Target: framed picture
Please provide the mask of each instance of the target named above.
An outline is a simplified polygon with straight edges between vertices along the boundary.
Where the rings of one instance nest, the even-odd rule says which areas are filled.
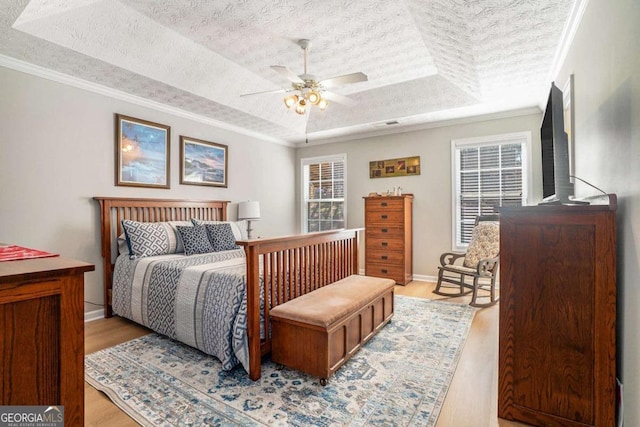
[[[170,188],[169,159],[170,127],[164,125],[122,115],[116,114],[116,142],[115,146],[116,154],[116,185],[121,186],[149,187],[158,188]]]
[[[220,187],[227,187],[228,152],[228,146],[184,136],[180,136],[180,184],[213,186]]]
[[[377,178],[392,177],[405,176],[420,175],[420,156],[415,156],[413,157],[401,158],[375,161],[371,161],[369,166],[370,170],[370,178]]]

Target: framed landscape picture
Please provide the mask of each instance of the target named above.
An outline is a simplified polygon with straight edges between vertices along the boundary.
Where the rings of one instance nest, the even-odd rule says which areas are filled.
[[[184,136],[180,136],[180,184],[213,186],[220,187],[227,187],[228,146]]]
[[[116,185],[123,186],[170,188],[169,173],[169,157],[170,127],[168,126],[118,114],[116,114]]]

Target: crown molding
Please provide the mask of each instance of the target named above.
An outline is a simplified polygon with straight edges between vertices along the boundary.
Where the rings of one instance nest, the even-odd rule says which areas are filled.
[[[3,55],[0,55],[0,66],[15,70],[63,84],[134,104],[194,121],[261,140],[291,147],[296,145],[288,141],[271,137],[200,115],[196,114],[155,101],[150,100],[115,89],[111,88],[33,64]]]
[[[315,145],[320,145],[343,142],[388,135],[406,133],[435,128],[461,125],[491,120],[496,120],[529,115],[536,114],[540,114],[542,110],[537,106],[527,107],[493,113],[473,115],[453,119],[439,120],[428,122],[403,125],[402,123],[385,128],[378,128],[366,131],[340,136],[321,138],[310,140],[308,143],[304,141],[295,143],[294,146],[298,148]],[[310,134],[309,139],[313,138],[314,134]],[[366,126],[372,126],[372,123]]]
[[[550,69],[548,81],[555,81],[566,59],[569,49],[573,42],[576,33],[582,20],[584,13],[588,4],[589,0],[576,0],[573,7],[566,25],[563,30],[558,47],[556,50]],[[546,104],[546,94],[540,105],[543,106]]]

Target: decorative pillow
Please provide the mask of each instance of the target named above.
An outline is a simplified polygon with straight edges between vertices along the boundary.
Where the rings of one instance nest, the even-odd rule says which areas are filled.
[[[463,264],[465,267],[476,268],[478,263],[481,259],[492,258],[496,257],[499,253],[499,222],[493,221],[481,221],[473,229],[471,240],[468,247]]]
[[[181,236],[176,227],[179,226],[191,226],[193,225],[192,221],[168,221],[167,223],[171,228],[176,239],[176,246],[175,253],[180,253],[185,252]]]
[[[190,255],[214,252],[214,250],[209,240],[205,226],[193,225],[195,226],[175,226],[182,239],[186,255]]]
[[[209,221],[197,219],[193,218],[192,221],[194,225],[220,224],[228,224],[230,225],[235,238],[235,240],[247,240],[246,231],[246,221],[240,221],[236,222],[228,221]]]
[[[148,222],[140,222],[129,220],[123,220],[122,223],[125,233],[118,238],[118,245],[120,253],[128,252],[131,257],[140,257],[184,252],[184,250],[181,239],[176,229],[177,225],[192,226],[192,221]],[[122,243],[120,238],[123,237],[126,244],[126,250]]]
[[[147,223],[128,220],[123,220],[122,225],[125,232],[126,239],[129,249],[129,253],[132,258],[166,254],[175,252],[176,246],[176,239],[170,237],[171,231],[171,227],[165,223]]]
[[[211,243],[215,252],[238,249],[241,247],[235,244],[236,239],[233,233],[231,225],[228,223],[220,223],[218,224],[206,224],[205,227]]]

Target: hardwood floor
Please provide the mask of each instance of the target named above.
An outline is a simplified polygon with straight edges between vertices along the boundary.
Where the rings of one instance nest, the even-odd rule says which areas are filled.
[[[497,419],[497,375],[498,353],[498,323],[499,305],[477,311],[470,332],[438,420],[436,427],[506,427],[525,426],[523,424]],[[124,319],[116,317],[97,320],[85,324],[85,350],[86,354],[147,334],[149,330]],[[118,408],[103,394],[85,383],[85,425],[107,427],[115,426],[122,427],[138,425]],[[469,303],[470,296],[451,298],[439,296],[431,293],[436,284],[414,281],[405,286],[396,286],[395,294],[432,299],[446,299],[453,302]]]

